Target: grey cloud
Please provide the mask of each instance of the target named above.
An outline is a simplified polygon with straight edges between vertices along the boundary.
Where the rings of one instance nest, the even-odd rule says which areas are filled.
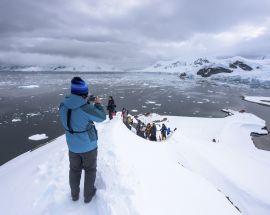
[[[268,44],[269,38],[269,33],[248,41],[242,41],[231,47],[226,48],[215,43],[215,47],[203,38],[192,45],[171,47],[153,46],[149,44],[157,44],[185,42],[190,41],[195,35],[202,34],[208,35],[229,31],[239,25],[259,25],[266,22],[270,13],[270,0],[252,0],[238,1],[232,0],[170,0],[166,1],[158,0],[152,0],[138,1],[138,5],[122,9],[127,11],[117,12],[119,5],[115,5],[116,13],[110,13],[111,2],[121,3],[120,0],[109,1],[105,0],[95,0],[91,1],[81,0],[74,1],[56,0],[44,0],[40,1],[30,0],[1,0],[0,5],[0,52],[8,53],[34,54],[36,63],[47,63],[39,59],[42,55],[69,59],[81,58],[85,60],[97,60],[125,68],[141,66],[151,63],[160,58],[167,59],[196,53],[221,55],[234,54],[243,54],[247,55],[255,52],[258,54],[270,52],[270,48]],[[200,51],[196,44],[207,45],[207,51]],[[14,57],[14,62],[21,60]],[[98,9],[100,14],[95,14]],[[126,5],[128,1],[123,1]]]

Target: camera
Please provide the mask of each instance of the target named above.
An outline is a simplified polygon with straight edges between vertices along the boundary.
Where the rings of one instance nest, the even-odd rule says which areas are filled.
[[[96,96],[92,95],[90,95],[88,99],[88,102],[94,102],[96,98]]]

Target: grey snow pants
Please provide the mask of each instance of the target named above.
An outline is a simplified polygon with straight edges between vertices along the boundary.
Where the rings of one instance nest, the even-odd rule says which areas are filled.
[[[70,170],[69,173],[69,180],[71,191],[72,198],[73,197],[79,196],[80,188],[80,182],[82,170],[83,168],[85,172],[84,189],[84,197],[85,199],[90,198],[94,195],[95,191],[95,189],[94,185],[96,177],[97,157],[97,149],[84,153],[76,153],[69,151]]]

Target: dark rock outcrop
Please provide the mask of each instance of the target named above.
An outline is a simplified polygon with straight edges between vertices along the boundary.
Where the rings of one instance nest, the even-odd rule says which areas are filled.
[[[182,73],[180,73],[179,77],[182,79],[186,78],[187,74],[184,72]]]
[[[237,66],[233,63],[232,65],[232,63],[228,66],[233,69],[237,69]]]
[[[173,67],[186,66],[186,62],[177,61],[173,63],[170,65]]]
[[[188,64],[185,62],[180,61],[176,61],[164,67],[164,69],[169,69],[178,67],[182,66],[186,66]]]
[[[161,64],[157,64],[153,66],[155,67],[153,68],[158,68],[162,66]]]
[[[56,66],[58,67],[54,67],[53,70],[65,69],[67,67],[65,66]]]
[[[233,72],[232,70],[221,67],[207,67],[209,68],[204,68],[199,70],[197,73],[197,75],[201,75],[203,77],[210,77],[212,75],[220,73],[229,73]]]
[[[206,59],[200,58],[194,61],[194,65],[202,65],[206,63],[211,63]]]
[[[253,68],[241,61],[236,61],[228,66],[231,68],[236,69],[238,67],[240,67],[242,70],[249,71],[253,70]]]

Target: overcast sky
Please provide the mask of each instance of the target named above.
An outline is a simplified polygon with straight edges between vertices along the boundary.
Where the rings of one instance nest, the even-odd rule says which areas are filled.
[[[182,58],[183,59],[200,56],[230,56],[234,55],[251,56],[270,55],[270,0],[0,0],[0,62],[16,64],[74,64],[79,65],[96,63],[107,64],[122,68],[144,67],[159,60]]]

